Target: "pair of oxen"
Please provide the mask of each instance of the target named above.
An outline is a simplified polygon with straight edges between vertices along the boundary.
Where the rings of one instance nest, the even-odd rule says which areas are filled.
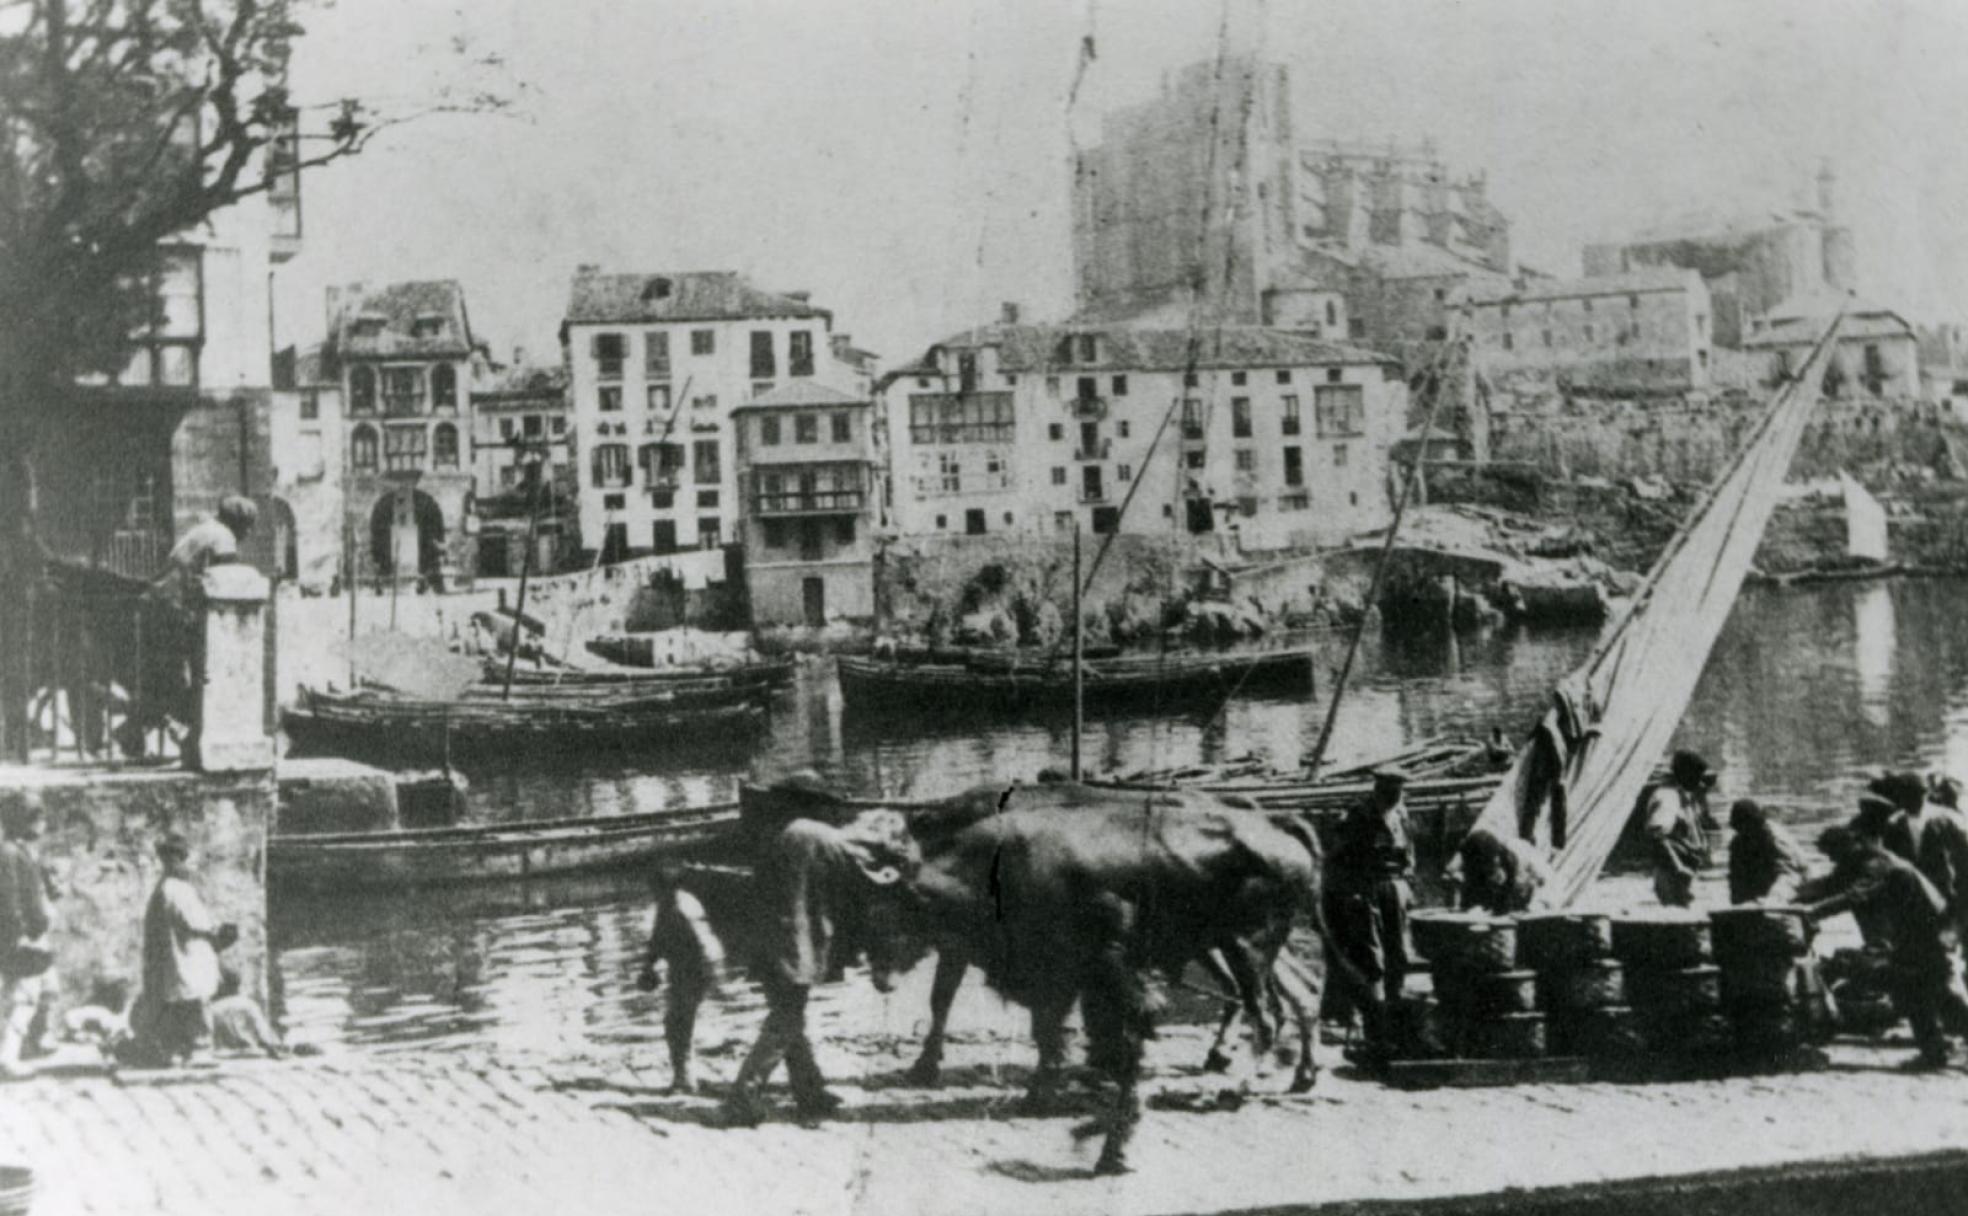
[[[1095,1172],[1121,1173],[1140,1106],[1138,1087],[1143,1038],[1151,1032],[1158,985],[1196,962],[1235,991],[1210,1056],[1220,1063],[1223,1037],[1239,1011],[1248,1020],[1259,1057],[1270,1055],[1281,1007],[1290,1007],[1299,1044],[1291,1090],[1312,1087],[1323,966],[1285,954],[1294,924],[1310,925],[1324,938],[1319,843],[1308,820],[1190,791],[1117,790],[1062,783],[983,788],[940,802],[877,810],[796,782],[761,792],[747,812],[754,849],[769,853],[775,835],[796,818],[830,823],[850,837],[873,816],[902,825],[903,845],[847,885],[847,905],[812,912],[841,922],[842,945],[865,954],[878,987],[928,949],[938,952],[929,1033],[909,1078],[925,1086],[937,1081],[949,1008],[968,968],[979,967],[997,992],[1029,1009],[1040,1061],[1026,1101],[1043,1108],[1060,1081],[1065,1053],[1064,1022],[1077,1001],[1088,1040],[1087,1062],[1113,1083],[1113,1108],[1082,1133],[1106,1130]],[[784,926],[812,923],[806,909],[781,905],[750,951],[768,968],[806,947]],[[810,883],[840,902],[841,883]],[[671,999],[701,999],[673,989]]]

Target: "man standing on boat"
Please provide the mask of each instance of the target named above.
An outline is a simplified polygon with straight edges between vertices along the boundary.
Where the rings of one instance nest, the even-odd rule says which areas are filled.
[[[1328,867],[1329,919],[1336,947],[1365,979],[1358,996],[1366,1024],[1369,1053],[1383,1048],[1385,1004],[1399,998],[1413,952],[1409,934],[1408,913],[1412,898],[1409,880],[1414,864],[1412,837],[1404,798],[1406,773],[1392,768],[1375,771],[1371,793],[1352,808],[1342,822]]]
[[[1687,907],[1693,904],[1693,886],[1697,874],[1711,863],[1710,834],[1717,826],[1708,805],[1708,795],[1716,783],[1716,775],[1699,755],[1689,750],[1675,751],[1670,764],[1670,781],[1657,787],[1647,801],[1644,825],[1655,852],[1654,883],[1657,898],[1668,907]]]

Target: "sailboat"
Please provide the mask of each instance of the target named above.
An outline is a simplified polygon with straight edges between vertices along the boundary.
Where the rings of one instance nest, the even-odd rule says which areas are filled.
[[[1672,539],[1623,614],[1585,662],[1555,690],[1552,704],[1479,815],[1474,830],[1531,841],[1551,856],[1553,876],[1544,893],[1554,907],[1572,904],[1588,889],[1609,858],[1678,726],[1752,563],[1817,399],[1816,390],[1835,343],[1842,316],[1834,316],[1799,374],[1781,389],[1734,461]]]

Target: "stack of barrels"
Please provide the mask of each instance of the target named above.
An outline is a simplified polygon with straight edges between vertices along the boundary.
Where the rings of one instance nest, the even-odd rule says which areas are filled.
[[[1724,1013],[1720,969],[1715,965],[1711,924],[1704,913],[1673,909],[1661,909],[1618,917],[1613,922],[1614,953],[1625,969],[1627,992],[1654,1069],[1675,1072],[1703,1072],[1726,1062],[1733,1044],[1732,1027]]]
[[[1812,1039],[1811,1004],[1817,984],[1809,968],[1810,934],[1806,913],[1796,907],[1752,906],[1717,910],[1711,914],[1714,952],[1720,968],[1722,1006],[1730,1023],[1740,1059],[1745,1064],[1780,1065],[1793,1059]]]
[[[1549,1042],[1546,1018],[1537,1005],[1537,973],[1518,966],[1519,926],[1510,919],[1463,912],[1416,917],[1412,923],[1416,949],[1429,962],[1433,995],[1405,997],[1395,1009],[1393,1052],[1399,1058],[1535,1059],[1548,1054]]]
[[[1616,956],[1612,919],[1599,913],[1544,913],[1520,918],[1520,958],[1538,974],[1539,1004],[1550,1022],[1554,1050],[1562,1054],[1616,1062],[1636,1061],[1645,1048],[1634,1009],[1629,1005],[1626,968]]]

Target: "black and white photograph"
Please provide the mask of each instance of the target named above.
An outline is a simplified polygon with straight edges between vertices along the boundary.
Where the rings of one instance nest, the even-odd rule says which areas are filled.
[[[790,1216],[1927,1216],[1968,1199],[1968,154],[1968,5],[1933,0],[0,0],[0,1216],[606,1216],[703,1212]]]

